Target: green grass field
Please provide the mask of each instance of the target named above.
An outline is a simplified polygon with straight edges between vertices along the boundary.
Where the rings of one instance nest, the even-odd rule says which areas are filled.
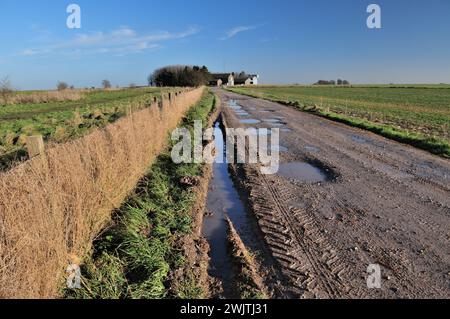
[[[160,98],[161,92],[167,92],[171,89],[149,88],[113,90],[110,91],[98,90],[83,93],[83,99],[76,101],[54,102],[35,104],[25,104],[0,106],[0,169],[6,167],[13,161],[25,155],[25,141],[27,136],[34,135],[43,135],[45,142],[63,142],[81,136],[93,128],[104,126],[115,121],[123,115],[149,105],[154,97]]]
[[[437,154],[450,157],[450,86],[444,85],[411,85],[397,86],[380,85],[376,86],[355,86],[349,87],[319,86],[276,86],[244,87],[230,89],[235,92],[292,105],[304,110],[341,122],[367,129],[390,138],[426,149]]]

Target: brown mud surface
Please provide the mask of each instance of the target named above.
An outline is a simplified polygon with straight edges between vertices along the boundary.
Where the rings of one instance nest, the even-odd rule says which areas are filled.
[[[284,291],[282,297],[303,298],[450,298],[450,161],[356,128],[334,122],[275,103],[218,90],[217,93],[222,101],[224,123],[228,127],[280,128],[280,145],[286,148],[280,154],[281,165],[286,168],[279,174],[261,175],[258,165],[233,165],[237,185],[241,185],[241,192],[248,194],[247,205],[262,235],[262,245],[268,248],[277,268]],[[381,289],[368,289],[367,284],[367,267],[372,264],[380,265],[382,273]],[[242,123],[243,117],[258,120],[248,124]]]

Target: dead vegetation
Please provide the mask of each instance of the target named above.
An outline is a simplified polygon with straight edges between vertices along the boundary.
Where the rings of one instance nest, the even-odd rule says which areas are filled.
[[[65,270],[72,260],[79,259],[90,251],[92,242],[108,221],[112,210],[119,207],[122,202],[164,146],[168,131],[176,127],[186,110],[200,99],[204,90],[200,88],[178,95],[171,100],[165,99],[162,107],[154,105],[117,121],[103,129],[98,129],[80,139],[48,149],[43,157],[36,157],[9,171],[0,175],[0,298],[46,298],[58,296],[59,290],[63,283]]]
[[[34,104],[54,102],[72,101],[76,101],[81,100],[84,96],[83,91],[78,90],[65,89],[67,90],[53,91],[47,91],[28,93],[11,93],[5,104]]]
[[[0,103],[1,101],[2,105],[6,105],[9,104],[10,100],[14,93],[9,77],[4,77],[0,82]]]

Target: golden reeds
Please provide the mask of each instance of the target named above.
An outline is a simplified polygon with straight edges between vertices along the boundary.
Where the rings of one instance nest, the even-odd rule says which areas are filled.
[[[8,100],[8,104],[25,104],[30,103],[34,104],[43,103],[53,102],[72,101],[76,101],[82,99],[84,95],[81,90],[71,90],[67,90],[55,91],[47,91],[28,93],[15,94],[11,96]]]
[[[185,112],[202,97],[203,89],[201,88],[173,96],[171,101],[164,99],[162,109],[157,104],[121,119],[103,129],[98,129],[80,139],[50,148],[45,152],[45,156],[36,157],[4,173],[0,173],[0,298],[48,298],[57,297],[64,282],[64,273],[68,264],[90,252],[93,240],[106,225],[114,208],[118,208],[127,195],[135,186],[151,163],[164,147],[168,132],[176,127]]]

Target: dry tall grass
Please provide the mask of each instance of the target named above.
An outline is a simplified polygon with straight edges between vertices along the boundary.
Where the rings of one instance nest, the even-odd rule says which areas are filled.
[[[71,261],[90,252],[92,242],[109,220],[113,209],[120,205],[164,146],[168,131],[175,128],[188,108],[198,101],[203,93],[203,88],[172,96],[172,101],[164,100],[162,109],[155,104],[148,108],[135,113],[101,130],[97,130],[90,134],[77,140],[48,149],[44,157],[36,157],[10,171],[0,174],[0,298],[50,298],[59,296],[59,289],[64,284],[65,270]]]
[[[12,95],[8,100],[8,104],[12,104],[43,103],[54,102],[71,101],[75,101],[79,100],[83,98],[83,93],[79,90],[64,90],[60,91],[48,91],[28,93],[24,94],[24,93],[17,94]]]

